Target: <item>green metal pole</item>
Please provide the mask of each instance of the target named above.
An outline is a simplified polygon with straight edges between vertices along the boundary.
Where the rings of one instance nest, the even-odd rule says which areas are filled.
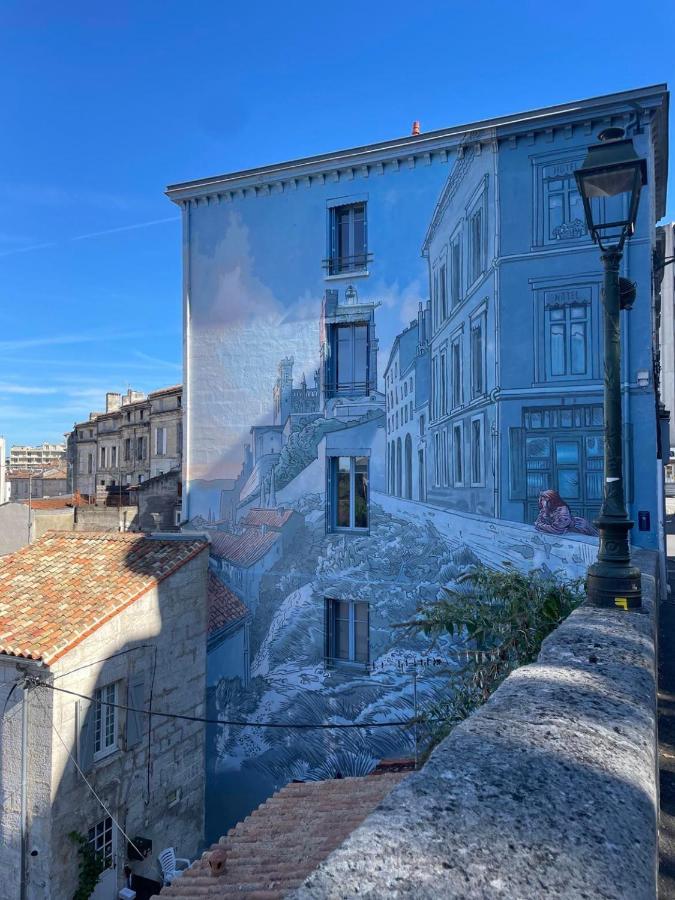
[[[641,573],[631,562],[628,534],[633,525],[626,512],[623,475],[620,315],[619,268],[623,252],[618,248],[611,248],[601,253],[604,269],[603,311],[604,341],[604,481],[603,501],[597,524],[601,536],[597,561],[589,567],[587,581],[587,601],[590,605],[617,608],[627,610],[641,607]]]

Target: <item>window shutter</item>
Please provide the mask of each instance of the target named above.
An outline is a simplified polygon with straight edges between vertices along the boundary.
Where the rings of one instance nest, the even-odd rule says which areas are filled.
[[[134,708],[127,710],[126,729],[126,744],[127,750],[140,742],[143,736],[144,714],[140,712],[136,712],[133,710],[139,710],[144,708],[144,679],[142,675],[139,675],[130,677],[127,688],[127,706]]]
[[[337,216],[335,207],[329,210],[329,265],[328,270],[329,274],[335,274],[334,270],[337,265],[337,257],[338,253],[337,242],[337,233],[336,228]]]
[[[509,500],[527,500],[527,484],[525,460],[525,428],[511,427],[509,431]]]
[[[333,625],[332,602],[329,598],[324,598],[324,656],[326,666],[330,667],[332,663],[333,648],[334,644],[333,637]]]
[[[328,456],[325,458],[326,466],[326,491],[325,514],[325,532],[330,533],[333,529],[333,467],[333,458]]]
[[[84,700],[78,700],[78,720],[80,725],[78,745],[78,763],[83,772],[88,772],[92,765],[94,754],[95,730],[95,725],[94,721],[95,713],[95,704]]]

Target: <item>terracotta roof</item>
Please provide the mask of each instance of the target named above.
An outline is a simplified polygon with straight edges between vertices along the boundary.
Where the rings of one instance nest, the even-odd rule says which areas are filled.
[[[261,559],[281,537],[279,532],[269,531],[264,534],[256,529],[247,529],[244,534],[219,533],[213,534],[212,539],[211,553],[239,566],[248,567]]]
[[[75,497],[71,494],[48,498],[37,498],[30,501],[31,508],[35,510],[46,509],[55,509],[90,505],[80,496]],[[28,499],[17,501],[24,505],[28,505],[29,501]]]
[[[224,899],[235,895],[240,898],[278,900],[296,889],[364,820],[408,773],[398,773],[288,784],[225,836],[168,887],[162,889],[161,896],[181,900],[194,900],[198,898]],[[224,850],[225,870],[215,878],[211,873],[211,864],[215,867]]]
[[[240,524],[248,526],[255,526],[266,525],[272,528],[280,528],[289,521],[294,511],[288,508],[280,507],[276,509],[258,508],[251,508],[241,520]]]
[[[219,630],[224,626],[240,620],[248,615],[248,609],[238,596],[225,585],[210,569],[208,579],[208,598],[209,604],[208,633],[211,634]]]
[[[40,540],[0,559],[0,652],[15,656],[42,660],[49,665],[208,546],[203,539],[183,540],[155,539],[140,534],[97,532],[60,532],[50,531]]]

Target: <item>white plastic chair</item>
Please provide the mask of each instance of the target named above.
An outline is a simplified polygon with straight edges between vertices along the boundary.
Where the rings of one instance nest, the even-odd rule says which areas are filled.
[[[174,879],[180,876],[184,871],[190,867],[191,861],[185,858],[176,858],[175,849],[172,847],[166,849],[159,853],[158,858],[164,885],[170,885]]]

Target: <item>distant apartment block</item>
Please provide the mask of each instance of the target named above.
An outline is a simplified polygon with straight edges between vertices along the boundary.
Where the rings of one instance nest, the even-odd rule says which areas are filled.
[[[66,456],[66,444],[44,443],[38,446],[13,445],[10,450],[9,466],[13,469],[39,467],[64,461]]]

